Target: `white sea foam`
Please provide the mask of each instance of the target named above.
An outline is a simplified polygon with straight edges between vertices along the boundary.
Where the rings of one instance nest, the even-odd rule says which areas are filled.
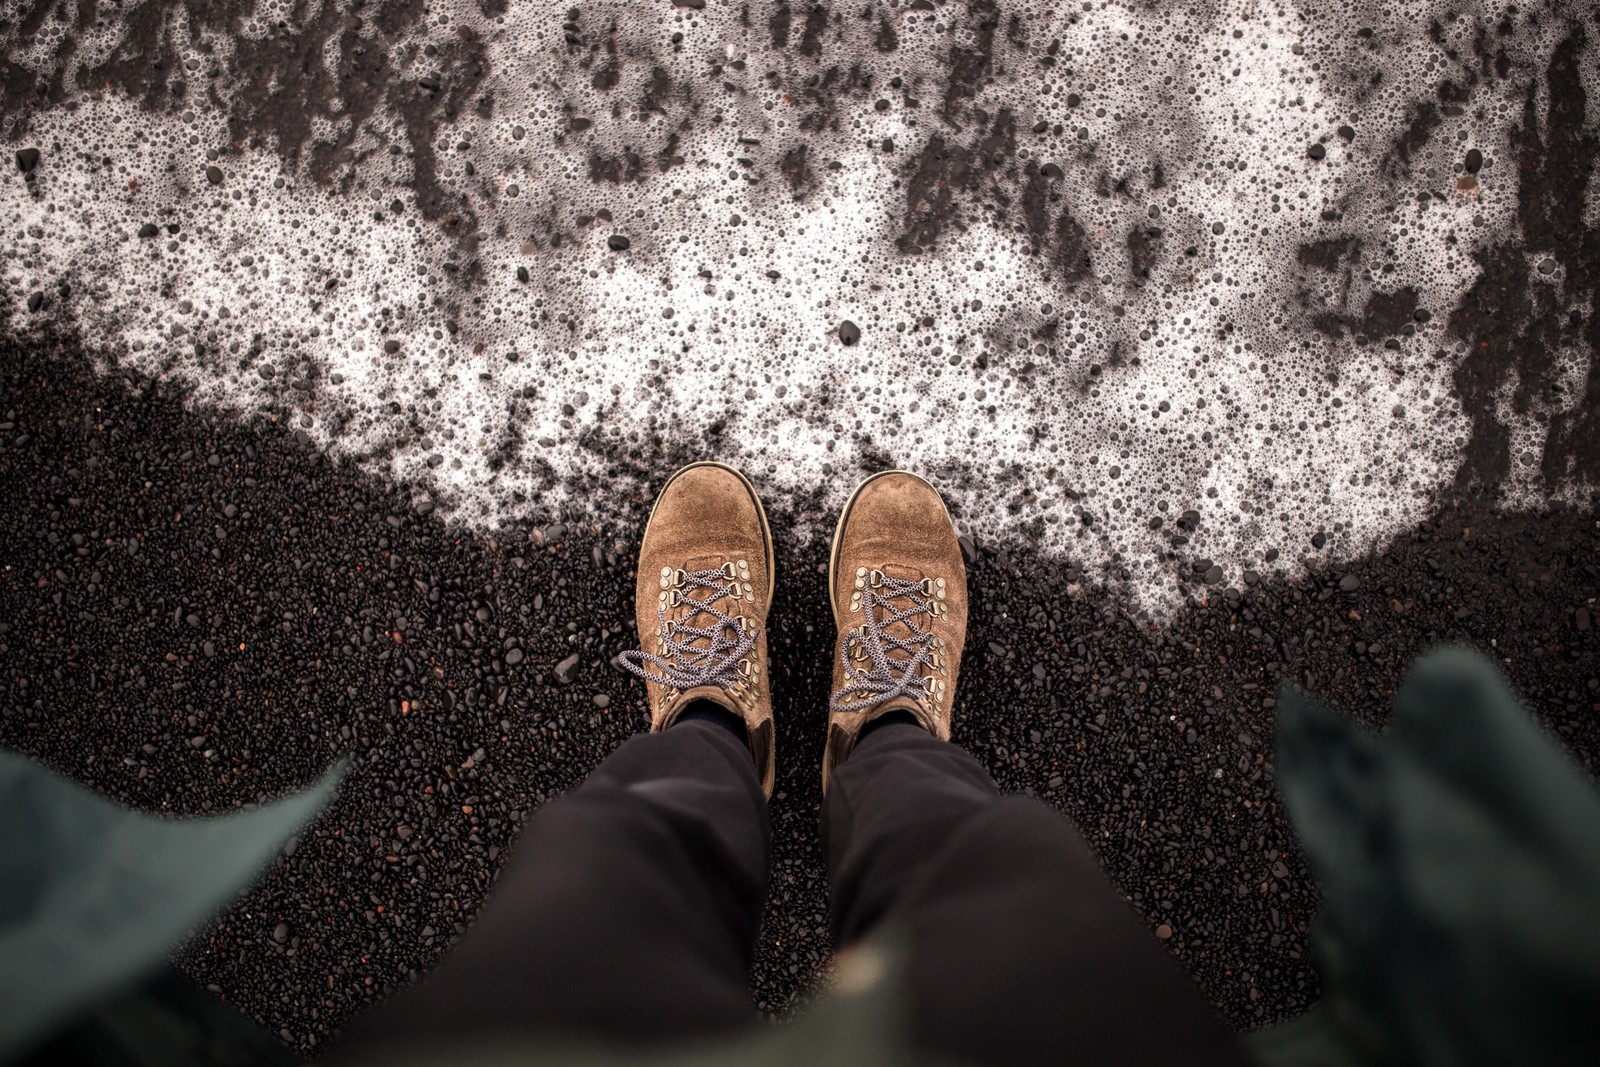
[[[1506,137],[1560,27],[1518,33],[1518,74],[1479,81],[1461,115],[1446,115],[1406,160],[1394,143],[1442,81],[1462,76],[1446,46],[1472,61],[1471,36],[1500,13],[1435,2],[1372,15],[1365,5],[1218,3],[1197,14],[1130,3],[1005,6],[995,21],[992,78],[949,106],[942,85],[953,49],[978,49],[982,10],[861,4],[828,13],[816,56],[800,54],[807,8],[795,9],[787,51],[774,52],[765,9],[743,26],[738,5],[596,4],[515,4],[499,17],[457,0],[435,4],[401,37],[368,26],[357,35],[409,83],[440,73],[425,46],[481,42],[487,74],[458,109],[430,130],[443,210],[424,218],[394,98],[357,129],[333,109],[314,123],[312,142],[349,138],[351,162],[320,184],[270,144],[234,143],[227,78],[204,79],[276,32],[287,7],[232,28],[190,26],[181,6],[166,16],[194,86],[176,109],[151,111],[113,91],[75,91],[73,104],[35,111],[20,140],[44,151],[34,184],[0,183],[0,217],[14,238],[0,277],[14,324],[29,322],[28,295],[70,286],[45,309],[121,363],[193,384],[198,401],[289,420],[329,447],[436,496],[452,519],[480,528],[606,502],[586,494],[650,491],[618,475],[618,455],[649,466],[664,444],[741,463],[776,501],[822,489],[824,505],[840,504],[857,474],[883,461],[925,472],[943,485],[962,526],[987,536],[1019,535],[1073,558],[1159,616],[1204,558],[1235,582],[1243,569],[1296,571],[1322,530],[1334,555],[1352,555],[1418,518],[1456,469],[1467,426],[1450,381],[1462,353],[1442,320],[1478,276],[1470,249],[1516,228],[1516,185]],[[1358,319],[1370,296],[1412,288],[1433,319],[1363,345],[1312,326],[1319,314]],[[977,172],[928,251],[907,256],[895,242],[930,219],[960,171],[918,186],[919,153],[936,137]],[[77,41],[64,84],[114,53],[121,31],[113,22]],[[53,71],[63,26],[49,19],[32,42],[7,42],[23,67]],[[1064,174],[1044,181],[1043,235],[1025,225],[1026,167],[1048,163]],[[1511,503],[1536,506],[1546,494],[1525,459],[1505,489]],[[970,155],[990,133],[1020,150],[991,170]],[[1350,238],[1327,268],[1301,259],[1302,244]],[[1475,189],[1457,190],[1467,147],[1487,157]],[[1516,430],[1519,457],[1543,448],[1538,424]],[[783,161],[803,145],[809,179],[791,184]],[[334,71],[346,45],[330,37],[319,59]],[[809,78],[861,85],[807,95]],[[840,343],[841,321],[860,324],[860,344]],[[1590,357],[1562,353],[1576,381]],[[1062,251],[1079,225],[1084,257]],[[1129,234],[1149,248],[1137,273]],[[595,86],[615,51],[614,85]],[[877,45],[887,23],[898,48]]]

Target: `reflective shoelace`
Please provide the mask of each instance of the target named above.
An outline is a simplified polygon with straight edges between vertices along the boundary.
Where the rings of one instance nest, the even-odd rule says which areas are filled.
[[[681,692],[700,686],[710,685],[729,690],[741,680],[739,663],[755,646],[758,628],[718,608],[715,603],[725,598],[741,599],[739,582],[721,568],[685,572],[675,587],[681,597],[681,603],[691,609],[683,622],[668,623],[665,605],[658,605],[658,621],[664,637],[665,656],[641,650],[624,651],[616,658],[617,665],[641,678]],[[687,621],[701,615],[713,617],[709,626],[687,625]],[[690,597],[693,590],[709,590],[711,595],[700,600]]]
[[[833,712],[851,712],[867,709],[897,696],[919,699],[926,695],[926,683],[918,671],[930,662],[935,635],[914,620],[930,615],[931,592],[924,581],[892,578],[879,572],[874,573],[878,586],[868,585],[863,591],[864,626],[841,645],[840,654],[846,681],[829,702]],[[869,666],[858,668],[849,653],[852,639],[864,649]],[[902,638],[886,632],[894,623],[904,623],[911,635]],[[891,602],[904,598],[912,605],[902,610]],[[906,654],[904,659],[890,659],[891,650]]]

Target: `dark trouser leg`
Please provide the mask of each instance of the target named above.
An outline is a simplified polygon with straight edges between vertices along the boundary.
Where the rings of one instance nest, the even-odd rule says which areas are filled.
[[[916,1039],[928,1049],[970,1061],[995,1064],[1228,1064],[1249,1062],[1229,1031],[1118,894],[1079,835],[1061,816],[1037,800],[1001,796],[979,762],[963,750],[910,725],[891,725],[869,734],[834,774],[824,808],[823,843],[829,871],[833,941],[843,947],[884,921],[896,923],[907,937],[906,981]]]
[[[661,733],[633,737],[602,763],[579,789],[543,806],[524,828],[475,925],[433,973],[351,1025],[344,1046],[474,1035],[505,1029],[591,1032],[632,1039],[685,1038],[727,1032],[754,1020],[749,975],[768,878],[770,838],[767,810],[749,751],[733,732],[707,722],[687,722]]]

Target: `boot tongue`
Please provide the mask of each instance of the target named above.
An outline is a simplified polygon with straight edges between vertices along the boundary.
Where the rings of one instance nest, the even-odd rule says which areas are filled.
[[[887,577],[902,581],[919,581],[924,577],[919,570],[905,565],[892,563],[883,565],[878,569]],[[918,633],[906,622],[896,621],[883,627],[883,634],[903,640],[913,640]],[[909,610],[914,604],[909,597],[903,595],[886,599],[887,604],[900,611]],[[909,657],[906,653],[891,649],[888,654],[891,662],[897,663]]]
[[[709,602],[716,599],[711,590],[697,589],[693,600],[685,596],[685,609],[676,621],[685,625],[705,627],[713,624],[713,617],[687,605]],[[725,562],[724,557],[717,555],[703,555],[686,559],[684,569],[689,572],[719,569]],[[702,650],[711,648],[711,639],[697,636],[688,643],[691,648]]]

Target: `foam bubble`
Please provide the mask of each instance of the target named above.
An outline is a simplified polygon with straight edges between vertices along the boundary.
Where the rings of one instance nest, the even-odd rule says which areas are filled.
[[[1472,79],[1475,37],[1502,7],[1214,4],[1182,15],[1141,4],[998,5],[768,6],[600,5],[435,3],[410,20],[323,5],[271,7],[211,24],[163,6],[163,47],[184,70],[185,92],[136,96],[104,66],[151,47],[115,21],[84,28],[54,9],[29,43],[6,41],[20,68],[72,88],[61,105],[32,107],[12,135],[45,153],[34,180],[0,185],[0,212],[18,249],[0,273],[13,324],[29,322],[32,293],[120,364],[192,383],[199,401],[286,420],[324,445],[437,496],[454,519],[484,528],[649,491],[665,449],[740,463],[807,525],[841,502],[857,475],[885,463],[923,471],[944,486],[961,525],[988,535],[1025,536],[1067,555],[1156,615],[1171,609],[1204,571],[1297,570],[1320,533],[1334,554],[1353,554],[1421,517],[1457,466],[1468,429],[1450,379],[1464,353],[1442,322],[1479,274],[1470,249],[1518,224],[1508,133],[1559,32],[1553,24],[1519,30],[1508,77]],[[1519,455],[1539,456],[1543,422],[1504,399]],[[1551,492],[1530,463],[1513,470],[1507,501],[1535,506]],[[1581,382],[1590,356],[1575,350],[1557,358]],[[1484,154],[1476,175],[1462,169],[1468,146]],[[844,320],[860,325],[859,343],[840,341]]]

